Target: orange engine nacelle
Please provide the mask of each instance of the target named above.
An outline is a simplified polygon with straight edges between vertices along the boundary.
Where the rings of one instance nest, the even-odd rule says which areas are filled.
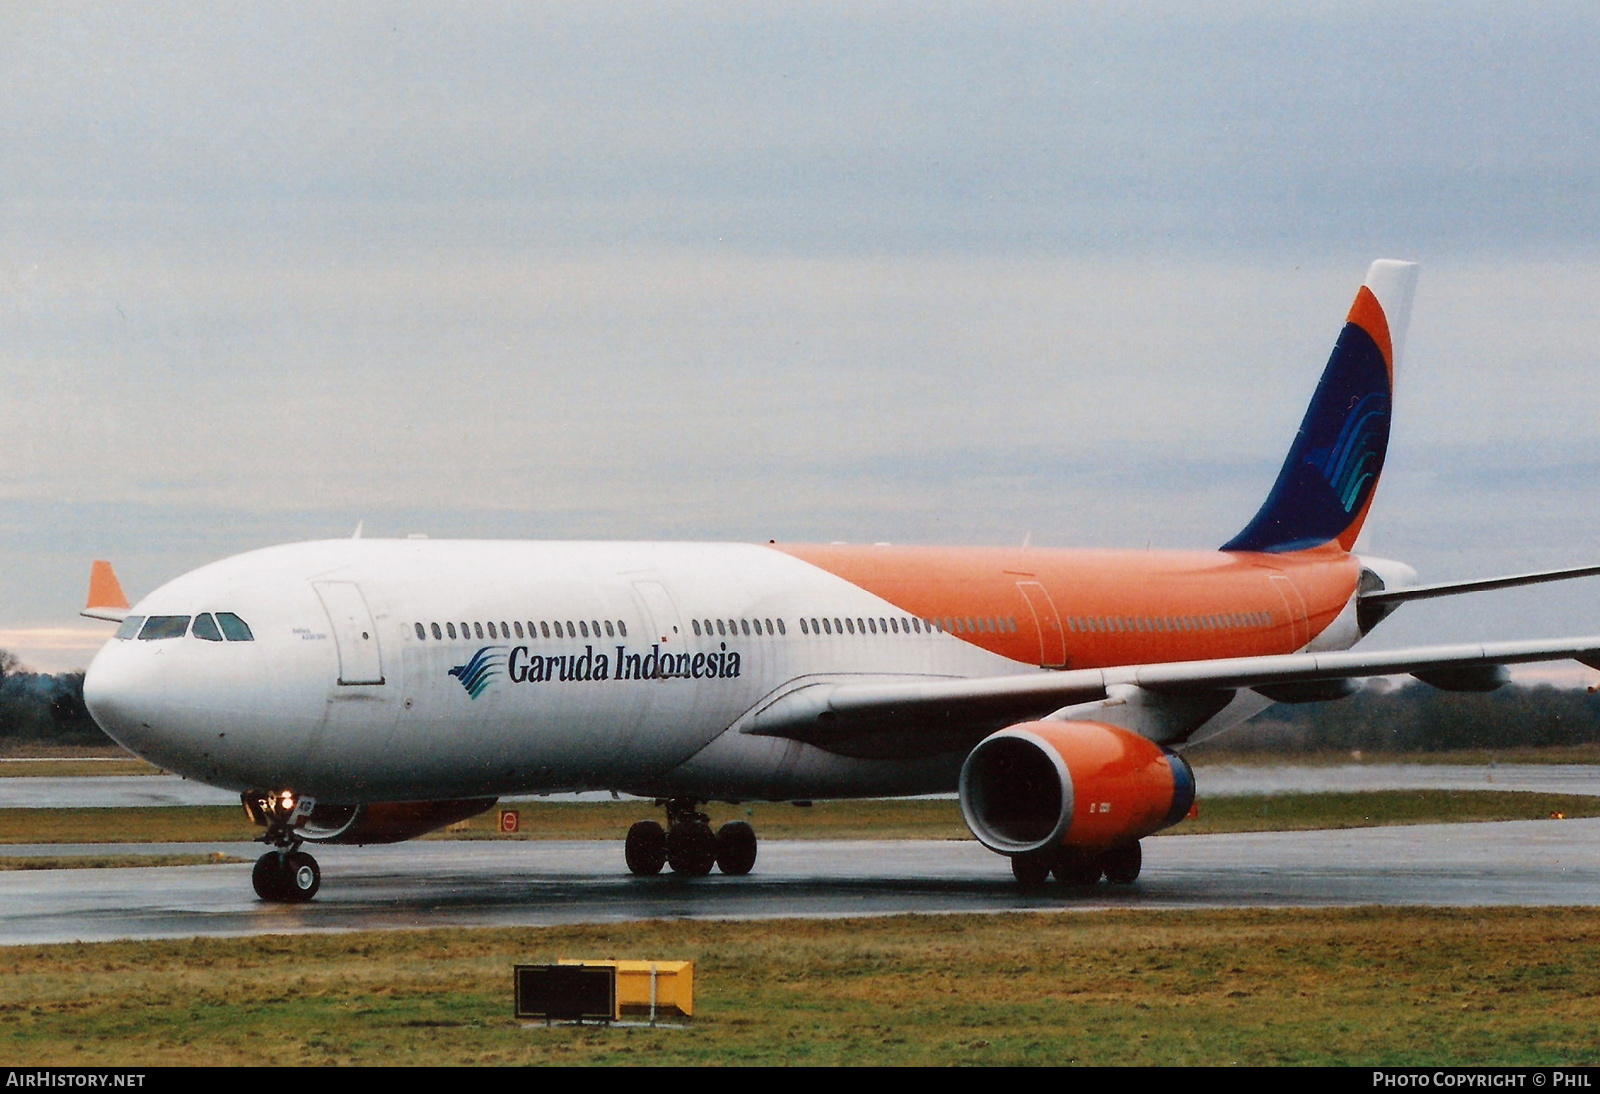
[[[495,804],[495,797],[463,800],[423,802],[390,802],[351,806],[318,803],[295,826],[296,835],[311,842],[337,844],[384,844],[404,841],[481,813]]]
[[[960,801],[967,825],[984,845],[1002,854],[1017,855],[1062,845],[1097,851],[1123,845],[1178,822],[1189,812],[1194,800],[1194,775],[1185,760],[1144,738],[1115,726],[1089,722],[1030,722],[1000,730],[977,744],[964,763],[959,782]]]

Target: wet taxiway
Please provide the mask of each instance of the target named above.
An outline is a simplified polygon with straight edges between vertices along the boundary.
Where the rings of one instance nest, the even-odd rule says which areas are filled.
[[[619,842],[428,841],[391,847],[316,849],[325,874],[322,893],[308,906],[265,905],[253,896],[247,865],[0,872],[0,944],[376,929],[600,923],[651,918],[744,918],[1061,909],[1255,907],[1358,905],[1600,905],[1600,819],[1414,826],[1315,832],[1172,836],[1145,840],[1145,871],[1135,886],[1019,891],[1004,860],[967,841],[770,841],[763,844],[755,871],[746,878],[633,878],[624,871]],[[5,846],[3,855],[224,852],[253,858],[261,848],[251,844]]]

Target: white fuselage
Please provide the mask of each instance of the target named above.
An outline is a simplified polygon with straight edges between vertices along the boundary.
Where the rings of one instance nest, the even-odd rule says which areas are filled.
[[[172,772],[239,791],[287,788],[325,800],[351,802],[446,798],[591,788],[701,797],[796,798],[953,790],[962,755],[891,761],[846,758],[802,743],[739,733],[739,719],[789,690],[819,680],[996,675],[1040,670],[931,629],[910,629],[906,612],[839,577],[782,553],[757,545],[342,540],[289,545],[244,554],[193,571],[152,592],[131,610],[139,618],[231,612],[250,626],[252,641],[120,638],[108,643],[89,668],[84,695],[97,721],[121,743]],[[851,621],[846,633],[815,633],[800,620],[824,617]]]

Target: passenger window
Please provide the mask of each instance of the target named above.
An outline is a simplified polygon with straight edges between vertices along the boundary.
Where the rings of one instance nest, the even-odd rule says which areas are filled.
[[[414,624],[416,635],[419,640],[426,640],[426,633],[423,624],[418,622]],[[197,625],[197,634],[198,632],[198,623]]]
[[[442,640],[442,634],[440,625],[435,622],[430,624],[430,627],[432,635],[435,640]]]
[[[605,622],[605,630],[608,638],[615,637],[614,627],[612,621],[608,619]]]
[[[749,628],[748,621],[744,620],[741,620],[741,630],[744,635],[749,636]]]
[[[219,612],[214,615],[225,638],[230,641],[253,641],[253,634],[249,626],[236,614],[229,612]]]
[[[223,640],[222,636],[212,616],[208,612],[195,617],[192,632],[195,637],[208,641],[219,642]],[[417,627],[420,634],[421,628],[419,623]]]
[[[847,618],[845,621],[848,633],[852,634],[856,633],[855,621]]]
[[[716,622],[716,628],[719,635],[725,636],[726,633],[724,621],[719,618]]]
[[[825,618],[821,621],[823,622],[824,632],[829,635],[834,634],[831,622]]]
[[[521,621],[514,621],[513,626],[516,638],[521,639],[524,637],[523,626]]]
[[[188,615],[182,616],[152,616],[147,619],[138,635],[140,640],[154,640],[181,637],[187,632],[190,620]]]
[[[692,619],[691,621],[693,633],[696,636],[702,636],[702,628],[699,619]]]
[[[809,627],[806,619],[802,616],[800,623],[802,634],[809,634]]]
[[[601,627],[599,621],[595,620],[591,620],[591,626],[593,635],[597,640],[601,635]]]
[[[480,640],[484,639],[485,635],[481,622],[474,622],[474,629],[476,637]]]
[[[566,621],[566,633],[569,638],[576,638],[578,635],[573,621]]]
[[[833,620],[834,633],[841,635],[845,634],[845,630],[843,624],[839,618],[835,617]]]
[[[780,618],[776,620],[777,632],[781,637],[786,634],[784,619]]]
[[[617,624],[620,637],[627,637],[627,631],[624,621],[619,620]]]
[[[579,626],[582,637],[587,638],[589,637],[589,628],[587,622],[579,620]]]
[[[738,633],[738,629],[737,620],[729,619],[727,623],[728,632],[730,636],[736,636]]]
[[[512,633],[511,628],[505,621],[501,621],[500,625],[502,638],[510,639]]]
[[[124,618],[115,635],[116,639],[131,640],[137,635],[144,621],[144,617],[131,615]]]
[[[548,622],[541,622],[539,625],[540,632],[543,638],[548,639],[550,636],[550,632]]]
[[[772,636],[774,633],[774,624],[772,619],[769,618],[765,620],[765,631],[768,636]]]
[[[877,624],[875,619],[869,617],[867,620],[869,633],[876,635],[878,632]]]
[[[492,639],[498,637],[495,624],[492,621],[487,624],[488,633],[488,637]]]
[[[447,622],[445,626],[448,633],[448,637],[452,640],[457,638],[455,624]]]

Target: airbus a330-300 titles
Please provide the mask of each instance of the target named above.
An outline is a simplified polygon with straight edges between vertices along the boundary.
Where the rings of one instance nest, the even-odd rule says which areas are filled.
[[[402,841],[482,811],[506,794],[604,788],[659,799],[668,823],[639,822],[626,834],[625,859],[633,873],[746,874],[757,859],[756,833],[739,821],[713,832],[699,806],[712,801],[825,799],[957,791],[967,825],[1026,884],[1132,882],[1140,872],[1140,840],[1188,814],[1195,786],[1182,749],[1279,701],[1335,699],[1371,675],[1408,673],[1443,689],[1489,690],[1505,682],[1507,664],[1572,658],[1600,668],[1600,636],[1355,653],[1350,648],[1406,600],[1600,573],[1596,566],[1423,586],[1409,567],[1355,551],[1386,457],[1394,386],[1417,274],[1411,263],[1377,261],[1359,290],[1275,484],[1253,519],[1221,549],[1191,552],[627,542],[521,542],[353,539],[272,547],[219,561],[172,580],[129,607],[108,565],[95,563],[86,615],[122,623],[88,668],[84,697],[98,725],[123,745],[173,773],[238,791],[269,848],[255,867],[254,888],[265,901],[310,900],[321,874],[304,844]]]

